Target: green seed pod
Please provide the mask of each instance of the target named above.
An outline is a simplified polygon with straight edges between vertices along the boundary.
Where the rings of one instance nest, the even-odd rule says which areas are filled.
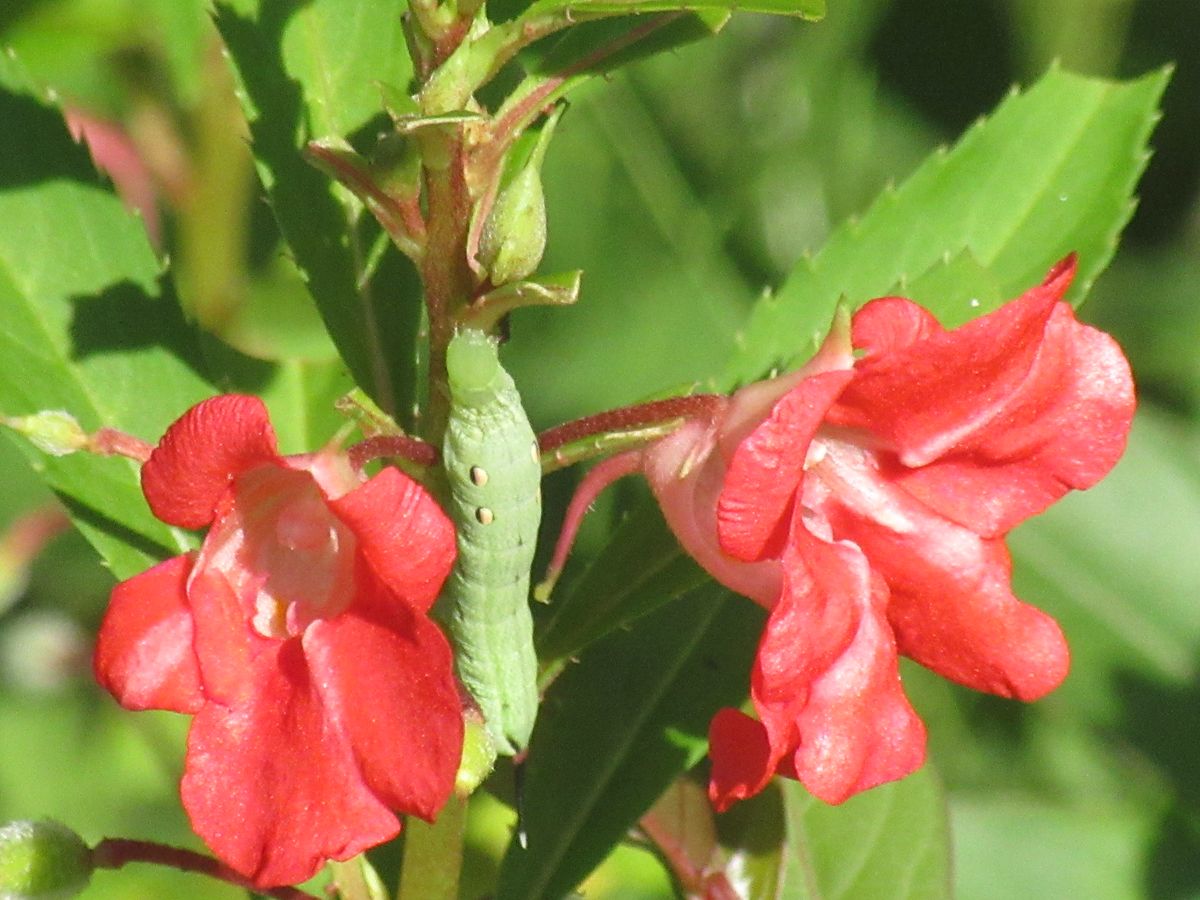
[[[87,886],[94,868],[91,852],[79,836],[62,824],[52,821],[14,821],[0,827],[0,898],[7,900],[65,900],[78,894]]]

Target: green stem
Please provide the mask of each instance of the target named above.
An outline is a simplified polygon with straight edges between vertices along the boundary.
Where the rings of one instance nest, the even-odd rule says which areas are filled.
[[[435,823],[431,824],[411,817],[406,821],[401,877],[396,900],[457,900],[466,823],[467,799],[454,794],[441,811]]]

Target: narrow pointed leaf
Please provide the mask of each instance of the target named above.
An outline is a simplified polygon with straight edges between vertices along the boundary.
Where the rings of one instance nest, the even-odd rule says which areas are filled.
[[[301,5],[270,0],[230,0],[216,4],[216,21],[238,74],[241,100],[249,122],[258,171],[288,247],[306,281],[334,341],[358,383],[389,411],[411,408],[414,380],[412,348],[420,312],[419,294],[413,274],[391,263],[369,269],[371,243],[378,231],[358,200],[304,160],[302,149],[310,140],[350,137],[384,112],[378,82],[406,84],[411,74],[401,28],[403,0],[370,0],[348,6],[335,0],[319,0]]]
[[[971,127],[951,151],[934,153],[900,188],[884,193],[863,217],[838,228],[820,252],[798,267],[775,297],[758,304],[729,372],[736,381],[754,380],[774,365],[795,360],[796,346],[824,328],[840,296],[857,306],[930,268],[946,254],[954,256],[967,249],[994,277],[1007,298],[1038,282],[1053,263],[1073,250],[1080,254],[1080,271],[1069,296],[1078,302],[1111,257],[1118,235],[1133,210],[1131,195],[1147,159],[1146,144],[1168,73],[1162,70],[1126,83],[1088,78],[1053,69],[1028,91],[1010,95],[991,116]]]

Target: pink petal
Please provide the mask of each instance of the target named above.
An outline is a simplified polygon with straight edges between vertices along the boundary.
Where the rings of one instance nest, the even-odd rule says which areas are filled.
[[[853,794],[885,782],[904,777],[919,768],[924,759],[925,730],[901,690],[896,647],[883,612],[887,589],[874,577],[861,550],[847,542],[829,543],[813,536],[797,524],[784,559],[785,591],[769,620],[759,648],[752,680],[752,696],[776,758],[790,753],[795,774],[814,795],[829,803],[840,803]]]
[[[266,409],[261,400],[253,396],[223,395],[208,399],[195,406],[170,426],[142,470],[142,489],[152,510],[163,522],[187,528],[203,527],[212,521],[216,506],[234,476],[253,467],[278,460],[276,440]]]
[[[395,468],[386,468],[370,480],[339,498],[328,501],[334,512],[356,534],[361,550],[380,579],[394,592],[422,611],[427,610],[436,598],[457,556],[454,526],[424,488]]]
[[[193,647],[193,623],[184,588],[193,562],[188,556],[178,556],[115,586],[98,636],[94,658],[94,669],[97,680],[127,709],[161,709],[184,713],[196,713],[203,702],[199,671]]]
[[[463,722],[448,643],[435,624],[380,588],[370,604],[360,597],[350,611],[334,619],[315,622],[305,632],[303,644],[321,696],[327,720],[346,737],[363,781],[386,806],[432,820],[447,800],[453,788],[463,743]]]
[[[716,508],[726,471],[725,463],[717,449],[714,426],[706,421],[694,420],[683,425],[676,432],[647,449],[642,456],[644,473],[669,525],[682,547],[719,583],[768,607],[773,603],[779,592],[780,576],[777,563],[772,560],[750,563],[735,559],[723,552],[718,542]]]
[[[891,591],[887,614],[901,652],[946,677],[973,688],[1025,700],[1035,700],[1059,684],[1067,673],[1068,651],[1059,627],[1048,615],[1019,601],[1011,592],[1009,558],[1002,541],[982,538],[971,530],[941,516],[887,481],[886,472],[846,472],[853,457],[832,449],[822,466],[840,466],[838,484],[862,484],[875,477],[874,491],[835,491],[822,507],[835,534],[858,545]]]
[[[803,380],[777,403],[768,418],[740,443],[729,465],[717,506],[717,526],[721,549],[740,560],[750,561],[779,556],[785,538],[795,496],[802,480],[809,446],[829,407],[853,376],[853,370],[835,370],[814,375]]]
[[[724,812],[735,802],[754,796],[764,788],[774,774],[777,762],[762,724],[737,710],[725,708],[718,711],[710,724],[709,733],[711,771],[708,792],[710,800],[717,812]]]
[[[345,859],[397,835],[400,822],[364,783],[349,737],[329,714],[308,669],[299,639],[274,644],[256,659],[251,688],[234,707],[209,702],[195,718],[191,729],[181,795],[195,831],[221,859],[262,887],[298,883],[313,875],[327,858]],[[370,697],[360,696],[359,705],[370,708]]]

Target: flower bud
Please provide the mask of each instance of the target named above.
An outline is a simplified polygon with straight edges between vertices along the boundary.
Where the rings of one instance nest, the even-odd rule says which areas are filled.
[[[89,437],[72,415],[63,410],[46,410],[31,415],[15,417],[6,417],[0,420],[5,425],[22,434],[41,450],[55,456],[64,456],[89,447]]]
[[[520,280],[533,273],[540,262],[546,243],[546,220],[544,196],[539,168],[527,164],[498,195],[480,238],[479,259],[489,273],[493,284],[498,285]]]
[[[489,274],[492,284],[497,286],[524,279],[535,271],[541,260],[546,244],[546,215],[544,195],[540,174],[543,159],[562,107],[553,112],[547,120],[528,159],[508,184],[501,189],[486,220],[480,239],[478,259]]]
[[[63,900],[75,896],[87,886],[94,868],[91,852],[79,836],[62,824],[50,820],[38,822],[14,821],[0,827],[0,899],[5,900]]]

